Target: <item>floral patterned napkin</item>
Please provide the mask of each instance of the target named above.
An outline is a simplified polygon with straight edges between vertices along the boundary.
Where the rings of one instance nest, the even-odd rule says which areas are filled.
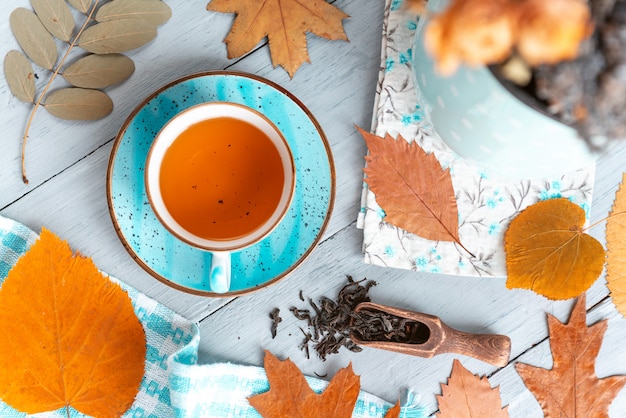
[[[364,232],[363,250],[366,263],[418,271],[468,276],[495,276],[502,277],[506,276],[503,236],[510,221],[524,208],[540,200],[556,197],[565,197],[582,206],[589,216],[595,171],[595,166],[569,173],[557,178],[548,178],[540,180],[508,179],[475,166],[457,155],[440,139],[430,124],[418,90],[413,82],[412,63],[412,50],[418,18],[402,7],[402,0],[386,0],[380,73],[371,132],[382,137],[387,133],[394,137],[401,135],[409,142],[415,141],[427,152],[433,152],[443,167],[450,169],[459,212],[459,233],[461,242],[476,256],[471,256],[453,243],[426,240],[383,221],[385,214],[376,202],[375,196],[364,183],[361,208],[357,224]]]

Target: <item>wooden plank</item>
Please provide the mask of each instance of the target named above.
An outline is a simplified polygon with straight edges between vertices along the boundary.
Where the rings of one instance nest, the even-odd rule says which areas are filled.
[[[130,54],[138,66],[135,74],[126,83],[111,90],[116,106],[113,114],[102,121],[85,123],[63,122],[49,117],[45,111],[38,113],[31,134],[28,157],[31,186],[23,186],[19,172],[19,140],[29,109],[11,97],[4,83],[0,83],[0,99],[4,111],[0,115],[3,137],[0,146],[0,213],[20,221],[37,230],[46,225],[82,253],[93,258],[99,267],[193,320],[201,321],[201,361],[226,361],[262,365],[263,348],[283,357],[291,357],[306,374],[332,375],[351,360],[365,390],[393,402],[405,386],[421,394],[422,403],[433,413],[436,409],[435,395],[449,375],[453,358],[459,358],[473,373],[490,375],[493,384],[500,384],[504,404],[510,404],[511,417],[541,416],[540,409],[511,365],[501,369],[464,356],[442,355],[429,360],[368,348],[361,353],[343,351],[324,362],[314,357],[307,360],[298,347],[303,337],[299,328],[305,325],[288,312],[290,306],[306,307],[298,298],[299,290],[316,301],[322,296],[334,297],[345,282],[345,274],[378,280],[370,295],[376,302],[439,316],[447,325],[466,332],[507,334],[512,339],[513,359],[547,367],[550,363],[545,314],[550,313],[566,321],[573,302],[551,302],[524,290],[507,290],[503,279],[454,277],[382,268],[363,264],[361,252],[362,234],[353,226],[359,204],[365,146],[354,125],[369,128],[379,66],[383,2],[345,0],[334,3],[352,16],[344,23],[350,42],[329,41],[308,36],[312,64],[305,64],[291,80],[283,69],[272,69],[267,45],[239,60],[227,60],[223,41],[234,16],[204,11],[205,3],[182,2],[173,4],[174,17],[160,29],[156,41]],[[338,187],[335,209],[324,241],[292,275],[267,289],[236,299],[210,299],[184,294],[155,281],[132,260],[116,236],[109,217],[105,193],[106,168],[112,139],[129,112],[150,92],[173,79],[194,72],[224,68],[255,73],[280,84],[297,96],[314,114],[330,140],[335,158]],[[610,325],[598,362],[598,374],[626,373],[626,356],[621,348],[626,324],[611,308],[602,278],[589,291],[588,306],[603,302],[590,312],[590,320],[610,317]],[[599,160],[591,222],[602,220],[609,211],[624,168],[626,146],[621,146]],[[17,0],[0,11],[0,54],[17,47],[8,27],[8,16],[15,6],[30,7],[27,0]],[[276,339],[271,339],[269,311],[279,306],[283,318]],[[610,409],[614,417],[626,409],[623,392]],[[603,242],[602,223],[589,232]]]
[[[322,295],[335,299],[339,289],[346,283],[345,274],[351,275],[356,279],[373,279],[380,283],[369,292],[374,302],[439,316],[449,326],[462,331],[478,333],[494,333],[508,335],[512,341],[512,359],[524,353],[529,358],[533,358],[533,346],[544,341],[547,335],[546,311],[563,320],[568,318],[573,301],[551,302],[528,291],[506,290],[503,279],[483,278],[467,278],[389,269],[363,264],[361,255],[357,249],[361,239],[361,232],[350,226],[323,243],[301,267],[286,279],[260,292],[236,299],[201,322],[201,362],[232,361],[261,365],[264,348],[281,357],[289,357],[308,375],[331,375],[352,361],[356,373],[361,375],[362,389],[393,402],[402,388],[409,387],[421,395],[422,402],[432,411],[436,410],[435,394],[440,393],[439,384],[448,380],[453,358],[459,358],[468,369],[477,374],[493,374],[498,368],[469,357],[447,354],[425,359],[369,348],[358,354],[343,350],[324,362],[314,356],[307,360],[298,347],[302,340],[300,328],[307,326],[304,322],[296,320],[289,311],[290,306],[307,307],[307,302],[301,302],[298,295],[300,290],[317,302]],[[283,321],[279,324],[277,338],[271,339],[269,312],[275,307],[279,307]],[[601,300],[607,295],[600,280],[589,292],[589,305]],[[516,385],[501,388],[505,393],[522,390]]]

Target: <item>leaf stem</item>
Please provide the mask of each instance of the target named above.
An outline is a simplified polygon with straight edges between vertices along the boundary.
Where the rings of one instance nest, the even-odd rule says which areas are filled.
[[[613,217],[626,214],[626,211],[621,211],[619,212],[610,214],[604,218],[599,220],[588,226],[582,229],[582,232],[586,232],[592,228],[604,222]]]
[[[22,139],[21,159],[22,179],[25,184],[29,183],[26,173],[25,158],[27,140],[29,136],[29,131],[33,121],[34,117],[44,98],[50,88],[52,83],[55,79],[66,60],[78,41],[82,33],[90,22],[100,0],[96,0],[93,5],[80,29],[74,37],[53,73],[36,101],[28,119]]]

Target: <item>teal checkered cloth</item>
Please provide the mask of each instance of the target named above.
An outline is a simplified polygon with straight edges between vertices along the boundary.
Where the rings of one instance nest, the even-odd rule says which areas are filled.
[[[225,363],[197,365],[197,357],[200,338],[198,326],[122,282],[111,278],[128,292],[137,315],[145,330],[147,346],[145,372],[137,399],[123,417],[132,418],[207,417],[261,417],[247,402],[247,397],[269,391],[269,385],[263,368]],[[38,238],[37,234],[22,224],[0,216],[0,284],[4,281],[9,271],[19,258]],[[359,396],[353,417],[382,417],[392,405],[362,391]],[[0,417],[22,417],[26,416],[0,401]],[[328,383],[320,379],[306,378],[314,391],[321,392]],[[424,417],[419,407],[408,407],[403,409],[404,417]],[[67,417],[65,409],[46,414],[50,417]],[[71,417],[84,417],[82,413],[71,409]]]

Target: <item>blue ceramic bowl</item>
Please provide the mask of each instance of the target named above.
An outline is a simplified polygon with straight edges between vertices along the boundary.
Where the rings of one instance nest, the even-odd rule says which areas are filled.
[[[428,19],[421,19],[417,29],[414,48],[413,68],[416,84],[421,92],[421,100],[434,129],[444,142],[462,157],[485,168],[512,178],[539,178],[559,176],[574,170],[588,167],[595,162],[596,155],[590,152],[586,142],[580,138],[573,128],[557,121],[526,104],[504,87],[487,67],[472,68],[462,67],[449,77],[436,74],[432,59],[425,50],[423,34]],[[446,7],[447,0],[429,0],[429,12],[437,12]]]

